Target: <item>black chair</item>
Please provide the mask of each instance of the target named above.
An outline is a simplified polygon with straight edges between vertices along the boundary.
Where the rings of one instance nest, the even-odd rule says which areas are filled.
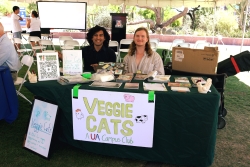
[[[51,40],[52,42],[53,38],[53,33],[50,33],[50,28],[41,28],[41,36],[45,39]]]
[[[202,76],[213,79],[212,80],[212,83],[217,90],[220,94],[221,95],[220,102],[219,110],[218,115],[218,124],[217,129],[221,129],[225,127],[226,123],[225,119],[223,118],[227,115],[227,111],[225,107],[224,106],[224,94],[226,79],[227,75],[225,73],[219,74],[202,74],[196,73],[186,72],[175,70],[171,70],[171,72],[168,71],[168,75],[176,75],[193,76]]]

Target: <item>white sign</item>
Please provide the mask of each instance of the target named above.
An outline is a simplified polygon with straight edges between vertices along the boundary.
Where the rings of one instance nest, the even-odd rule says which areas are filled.
[[[52,52],[54,53],[36,53],[37,55],[37,60],[38,76],[38,80],[40,81],[53,80],[57,80],[60,75],[59,67],[58,54],[57,52]]]
[[[72,108],[73,126],[74,140],[80,140],[94,142],[123,145],[145,147],[152,147],[153,145],[154,114],[155,108],[155,103],[148,103],[148,94],[133,93],[125,92],[96,91],[90,90],[85,90],[79,89],[78,95],[78,99],[72,98]]]
[[[34,105],[32,111],[28,129],[26,139],[24,145],[27,148],[45,157],[48,157],[49,150],[52,136],[54,127],[55,120],[57,112],[58,106],[53,104],[49,103],[36,99],[35,98]]]
[[[83,72],[82,55],[82,51],[80,50],[63,50],[62,55],[63,53],[63,74],[73,75],[82,74]]]

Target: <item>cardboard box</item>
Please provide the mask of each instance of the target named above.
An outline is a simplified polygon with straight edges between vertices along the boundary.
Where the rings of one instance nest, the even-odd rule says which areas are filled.
[[[186,72],[196,73],[205,74],[216,74],[219,54],[218,47],[206,47],[203,49],[195,49],[179,47],[173,47],[172,52],[172,69],[175,70]]]

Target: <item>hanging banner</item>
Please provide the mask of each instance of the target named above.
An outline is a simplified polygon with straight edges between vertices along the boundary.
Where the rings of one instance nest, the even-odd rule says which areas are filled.
[[[73,89],[72,92],[72,112],[73,124],[74,140],[80,140],[94,142],[113,144],[133,146],[146,147],[152,148],[153,144],[154,114],[155,108],[155,99],[153,102],[148,100],[148,94],[133,93],[127,92],[120,92],[102,91],[88,90],[78,89],[78,98],[73,98]]]

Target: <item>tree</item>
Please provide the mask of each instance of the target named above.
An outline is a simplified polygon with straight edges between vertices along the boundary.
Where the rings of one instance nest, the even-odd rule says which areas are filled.
[[[36,3],[32,2],[31,4],[30,2],[26,10],[28,14],[30,14],[32,10],[38,11],[36,10],[38,10],[37,5]]]
[[[162,13],[163,13],[162,9],[164,8],[160,7],[155,7],[143,6],[135,5],[140,8],[145,8],[145,9],[153,11],[154,15],[154,16],[149,13],[151,12],[147,12],[151,15],[148,15],[148,19],[146,16],[145,20],[134,22],[128,23],[128,25],[133,25],[143,23],[149,23],[150,27],[150,28],[154,33],[157,28],[162,28],[168,26],[174,21],[183,16],[187,14],[188,10],[188,9],[186,6],[182,12],[174,16],[166,21],[163,22],[163,18],[164,18]]]
[[[233,6],[231,3],[230,5],[239,16],[238,21],[239,27],[242,31],[243,29],[245,16],[245,12],[248,5],[248,0],[242,0],[242,1],[239,5]]]
[[[2,15],[7,15],[11,13],[12,11],[12,7],[11,3],[7,0],[1,0],[0,3],[0,13],[4,14]]]

